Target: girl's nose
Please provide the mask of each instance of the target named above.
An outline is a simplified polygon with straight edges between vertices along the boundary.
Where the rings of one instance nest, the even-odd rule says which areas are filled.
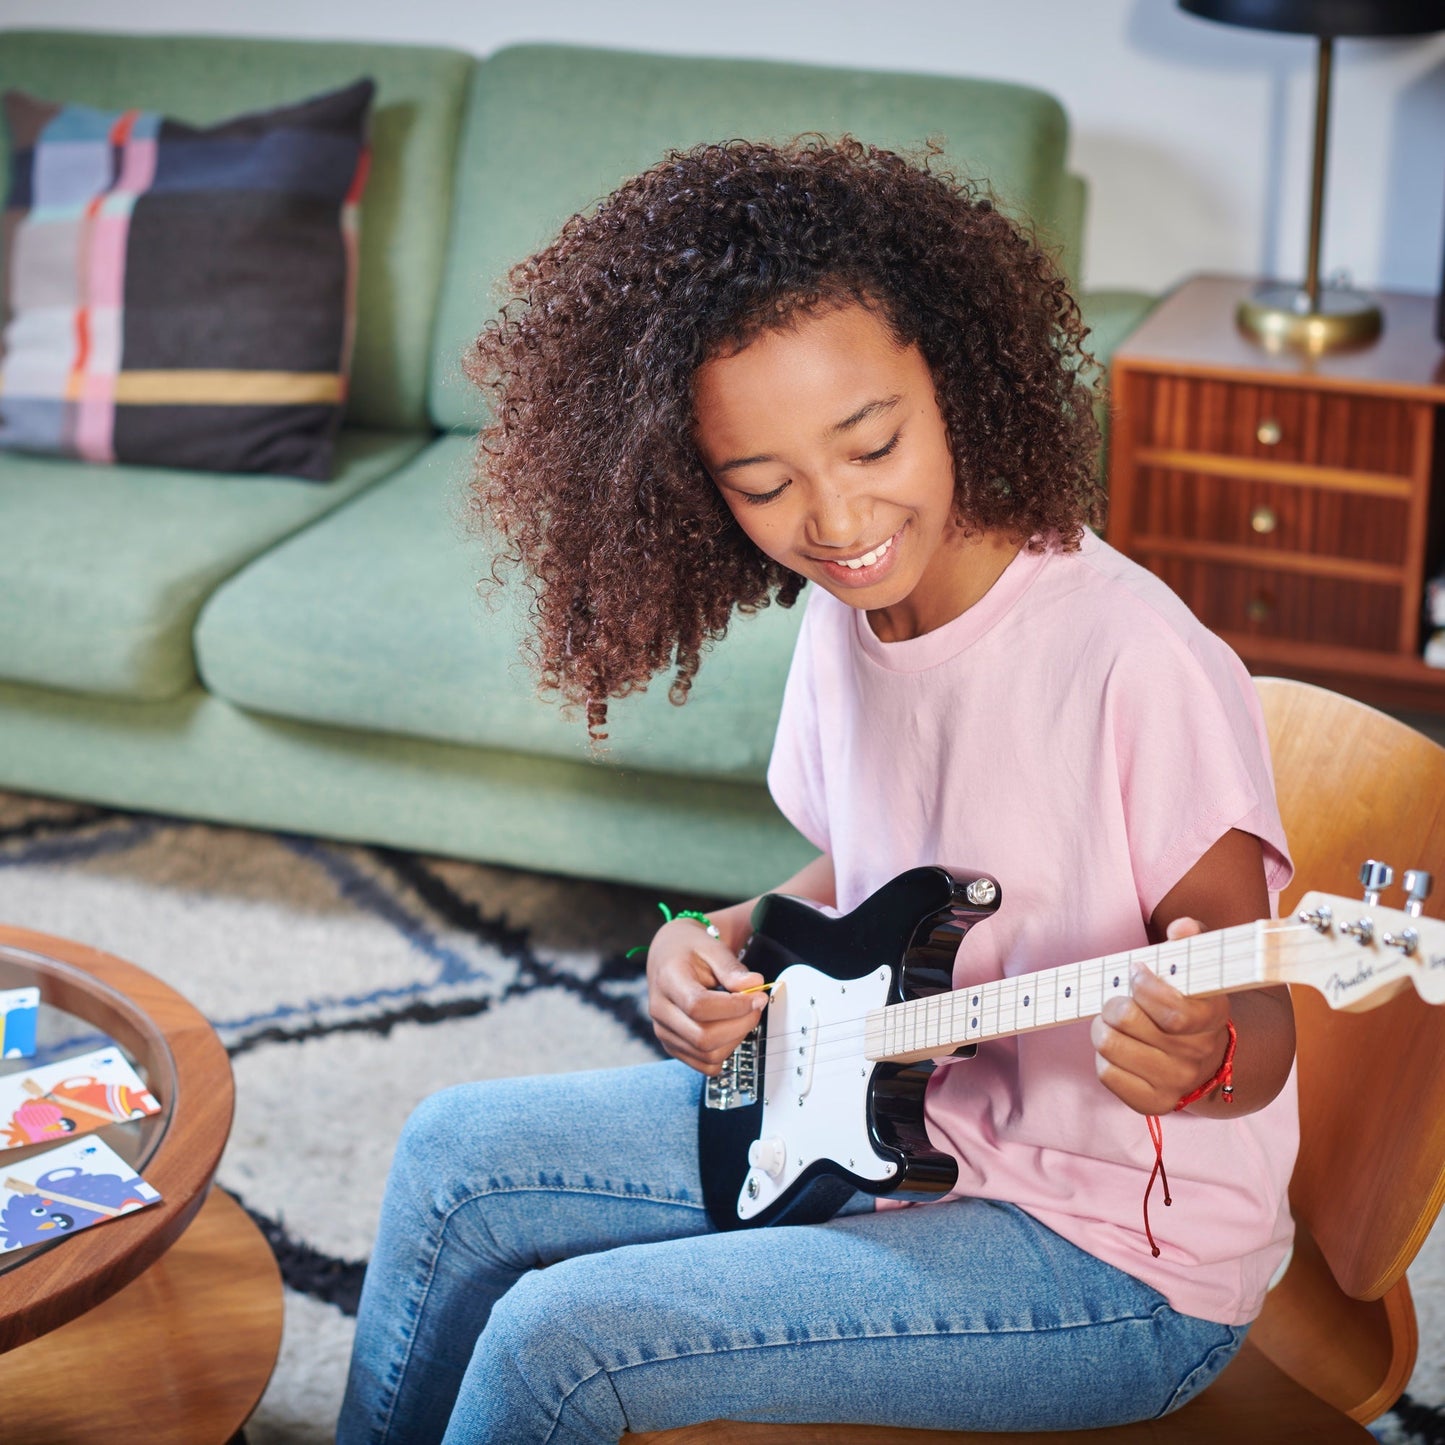
[[[855,502],[841,489],[829,487],[820,489],[814,500],[809,519],[810,540],[818,546],[830,549],[844,550],[862,540],[860,511]]]

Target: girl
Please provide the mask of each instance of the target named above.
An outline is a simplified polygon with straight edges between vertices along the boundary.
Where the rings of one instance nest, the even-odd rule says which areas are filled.
[[[1289,871],[1254,689],[1239,662],[1163,585],[1095,538],[1102,507],[1081,317],[1049,260],[986,199],[922,162],[845,141],[777,147],[736,142],[676,154],[624,186],[512,274],[512,301],[480,339],[471,363],[497,418],[482,437],[476,504],[502,531],[533,583],[541,681],[585,708],[592,737],[605,737],[606,705],[670,667],[675,702],[734,613],[809,596],[768,774],[774,799],[820,855],[778,889],[846,912],[901,870],[928,862],[986,869],[1002,882],[1004,907],[961,945],[956,987],[1266,916]],[[695,1131],[699,1094],[767,1004],[738,958],[753,901],[660,927],[648,952],[650,1014],[672,1062],[615,1072],[462,1086],[427,1101],[409,1121],[394,1163],[362,1302],[340,1441],[593,1442],[720,1417],[1001,1430],[1101,1426],[1165,1414],[1206,1386],[1236,1351],[1292,1238],[1286,1196],[1296,1139],[1291,1008],[1284,990],[1189,1000],[1142,969],[1100,1018],[996,1043],[934,1076],[928,1099],[929,1136],[959,1164],[956,1193],[926,1207],[880,1208],[861,1194],[828,1224],[713,1233],[701,1203]],[[1174,1206],[1150,1234],[1140,1208],[1156,1157],[1144,1120],[1187,1103],[1170,1121]]]

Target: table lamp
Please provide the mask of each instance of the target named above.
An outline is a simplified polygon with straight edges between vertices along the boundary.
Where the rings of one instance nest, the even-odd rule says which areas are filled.
[[[1382,325],[1380,309],[1367,295],[1342,288],[1321,289],[1319,267],[1333,43],[1336,37],[1381,37],[1425,34],[1445,29],[1445,0],[1177,0],[1183,11],[1217,22],[1279,32],[1314,35],[1318,38],[1317,77],[1309,232],[1304,285],[1266,285],[1239,304],[1238,321],[1244,331],[1267,346],[1296,348],[1316,352],[1363,344],[1378,335]]]

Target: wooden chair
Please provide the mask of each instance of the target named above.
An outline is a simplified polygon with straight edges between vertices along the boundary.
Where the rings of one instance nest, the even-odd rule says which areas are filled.
[[[627,1438],[641,1445],[1097,1445],[1101,1438],[1120,1445],[1274,1445],[1372,1441],[1363,1425],[1393,1404],[1412,1373],[1417,1345],[1415,1317],[1405,1274],[1445,1200],[1445,1008],[1429,1008],[1410,989],[1368,1014],[1336,1014],[1310,989],[1295,990],[1302,1143],[1290,1193],[1298,1228],[1294,1258],[1239,1354],[1208,1390],[1167,1418],[1102,1432],[962,1433],[829,1425],[775,1425],[723,1421]],[[1307,684],[1262,678],[1257,682],[1271,741],[1280,807],[1296,868],[1295,880],[1280,902],[1284,914],[1307,889],[1356,897],[1358,865],[1368,857],[1431,872],[1441,883],[1425,912],[1445,915],[1445,750],[1406,725],[1355,701]]]

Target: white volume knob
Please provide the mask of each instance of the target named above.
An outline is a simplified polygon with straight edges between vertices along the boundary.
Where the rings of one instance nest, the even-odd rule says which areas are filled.
[[[774,1136],[753,1141],[748,1150],[748,1162],[752,1167],[761,1169],[775,1179],[781,1177],[786,1163],[786,1148],[783,1138]]]

